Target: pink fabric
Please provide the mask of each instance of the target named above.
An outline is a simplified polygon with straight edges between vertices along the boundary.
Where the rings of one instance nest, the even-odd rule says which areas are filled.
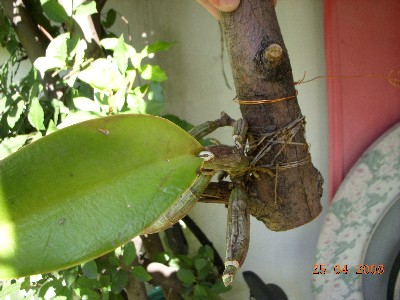
[[[400,0],[377,1],[373,0],[324,0],[325,49],[326,53],[327,75],[334,76],[361,75],[379,74],[385,76],[392,70],[399,71],[398,79],[400,79]],[[400,120],[400,87],[396,88],[383,79],[365,76],[361,78],[341,78],[327,79],[329,120],[329,195],[331,199],[346,174],[367,147],[386,130]]]

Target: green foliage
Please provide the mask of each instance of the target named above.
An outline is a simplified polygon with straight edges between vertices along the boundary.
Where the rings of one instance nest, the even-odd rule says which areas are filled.
[[[135,258],[129,265],[125,264],[125,256],[127,251],[129,252],[133,244],[131,242],[104,256],[76,267],[53,273],[43,274],[39,276],[27,277],[19,279],[17,283],[13,284],[4,285],[0,293],[0,297],[13,294],[20,289],[25,291],[26,294],[31,295],[35,294],[40,299],[47,299],[52,298],[56,295],[62,299],[72,299],[76,297],[90,299],[122,299],[121,294],[128,282],[129,273],[143,281],[147,281],[152,278],[142,266],[134,266]]]
[[[2,13],[0,21],[0,42],[10,53],[9,59],[0,67],[0,139],[8,144],[20,145],[19,140],[12,141],[20,135],[29,135],[26,141],[30,141],[29,137],[41,136],[50,131],[92,118],[121,113],[144,113],[159,115],[164,107],[163,87],[159,83],[167,79],[165,72],[157,65],[149,63],[148,57],[156,52],[168,50],[171,44],[166,42],[158,42],[148,45],[139,51],[125,41],[122,34],[118,39],[110,33],[103,37],[100,42],[102,54],[94,58],[86,40],[73,29],[73,17],[96,13],[96,5],[94,1],[75,1],[73,6],[65,8],[57,0],[41,0],[29,2],[30,8],[37,13],[35,17],[41,25],[54,36],[47,48],[45,55],[34,62],[34,67],[23,77],[18,73],[19,67],[27,58],[23,48],[20,44],[7,18]],[[105,32],[116,20],[116,10],[110,10],[105,15],[103,22]],[[53,86],[50,90],[42,83]],[[4,147],[0,144],[3,151],[9,147]]]
[[[129,275],[141,281],[149,281],[153,277],[141,266],[136,264],[136,255],[130,264],[126,264],[126,257],[131,255],[134,245],[130,242],[104,256],[76,267],[61,271],[38,276],[21,278],[18,282],[5,284],[0,292],[0,297],[13,294],[21,289],[28,295],[36,294],[39,300],[52,298],[56,295],[62,299],[71,299],[75,297],[90,299],[122,299],[121,294],[128,283]],[[180,255],[175,256],[171,254],[164,253],[159,256],[163,263],[178,268],[177,276],[184,286],[184,299],[197,300],[220,299],[219,295],[232,289],[224,286],[213,264],[213,251],[208,245],[200,248],[195,256],[191,257]]]
[[[177,275],[178,279],[182,282],[185,289],[184,294],[185,299],[197,300],[220,299],[218,295],[225,292],[229,291],[231,287],[225,287],[217,272],[213,263],[214,257],[214,253],[211,247],[207,246],[204,246],[199,249],[197,254],[192,257],[181,255],[171,256],[168,260],[169,265],[173,266],[178,269]]]
[[[56,0],[33,0],[25,2],[35,22],[54,38],[49,42],[45,55],[37,59],[30,70],[25,74],[19,71],[28,67],[26,54],[5,14],[0,12],[0,45],[8,51],[9,57],[0,67],[0,159],[3,159],[21,147],[35,140],[67,126],[90,119],[122,113],[143,113],[160,115],[163,109],[164,101],[162,82],[167,79],[166,73],[148,58],[159,52],[168,50],[173,44],[161,41],[150,44],[139,50],[126,42],[123,35],[117,37],[109,30],[117,19],[117,12],[113,9],[101,14],[104,35],[100,37],[100,48],[95,56],[87,41],[79,34],[79,30],[73,30],[75,16],[87,16],[97,12],[95,1],[73,1],[71,6],[63,6]],[[152,276],[142,267],[136,265],[136,250],[133,243],[129,243],[104,256],[75,267],[61,271],[4,282],[0,286],[0,299],[21,289],[27,298],[31,297],[35,294],[39,299],[47,299],[55,297],[59,299],[71,299],[75,297],[89,299],[122,299],[121,294],[131,276],[142,281],[150,281]],[[208,272],[213,268],[206,249],[201,249],[196,259],[182,256],[167,260],[171,263],[179,261],[183,268],[179,273],[186,285],[186,298],[191,299],[218,299],[214,296],[226,290],[215,280],[216,271]],[[175,118],[174,122],[184,124],[182,120]],[[196,279],[190,283],[190,278],[189,272]]]

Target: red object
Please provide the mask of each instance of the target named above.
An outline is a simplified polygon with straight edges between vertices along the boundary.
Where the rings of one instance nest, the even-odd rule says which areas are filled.
[[[344,177],[363,152],[376,139],[385,131],[400,120],[400,0],[394,0],[378,1],[374,0],[324,0],[324,7],[325,45],[327,72],[327,76],[344,76],[337,78],[327,78],[329,125],[329,195],[331,200]],[[391,85],[387,79],[380,78],[386,76],[393,70],[392,77],[397,77],[398,87]],[[360,77],[343,77],[360,75]]]

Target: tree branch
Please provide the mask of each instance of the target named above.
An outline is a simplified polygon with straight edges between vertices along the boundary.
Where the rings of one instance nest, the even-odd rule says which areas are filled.
[[[231,13],[221,13],[221,22],[231,65],[238,100],[243,117],[249,123],[249,137],[252,147],[249,155],[254,158],[252,166],[258,172],[247,183],[251,196],[259,200],[251,201],[250,208],[253,215],[266,224],[268,228],[277,231],[292,229],[302,225],[314,219],[321,212],[320,198],[322,194],[322,176],[311,162],[308,146],[304,134],[304,120],[297,102],[296,93],[289,59],[279,27],[272,0],[242,0],[238,9]]]

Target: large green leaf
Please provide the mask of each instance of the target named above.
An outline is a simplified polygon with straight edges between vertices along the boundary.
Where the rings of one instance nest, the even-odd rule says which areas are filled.
[[[73,266],[104,254],[125,243],[149,226],[164,212],[177,202],[178,197],[189,188],[196,178],[196,171],[203,161],[195,155],[203,148],[197,141],[177,126],[162,118],[145,115],[118,115],[86,121],[55,132],[21,149],[0,162],[0,278],[12,278],[47,272]]]

